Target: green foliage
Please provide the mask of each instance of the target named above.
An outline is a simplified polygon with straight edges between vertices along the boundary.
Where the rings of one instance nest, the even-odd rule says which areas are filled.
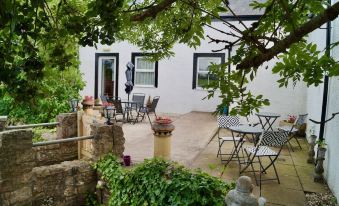
[[[55,121],[55,118],[57,114],[71,111],[70,110],[70,106],[69,99],[76,98],[79,96],[79,91],[83,88],[84,84],[81,78],[81,75],[77,68],[72,68],[62,71],[60,71],[54,68],[45,69],[44,76],[41,80],[35,82],[36,86],[36,89],[34,98],[25,97],[24,101],[17,101],[10,92],[10,88],[4,86],[0,88],[0,110],[0,114],[9,116],[9,123],[13,124],[22,123],[38,123]]]
[[[122,205],[224,205],[224,197],[231,188],[231,186],[217,178],[209,176],[208,174],[198,171],[194,173],[184,167],[172,162],[168,162],[160,159],[150,159],[130,170],[123,169],[120,164],[113,155],[107,155],[106,157],[95,164],[95,168],[99,171],[103,178],[107,181],[111,194],[109,205],[115,206]]]
[[[77,45],[88,46],[94,46],[98,43],[105,44],[111,44],[117,41],[126,40],[143,50],[152,53],[152,60],[169,57],[174,54],[172,48],[177,43],[184,44],[192,48],[198,48],[205,37],[204,28],[208,27],[213,29],[212,19],[219,19],[219,13],[229,12],[223,0],[176,1],[158,13],[155,6],[159,6],[165,0],[146,0],[142,1],[128,0],[51,0],[47,1],[43,0],[26,1],[22,0],[2,0],[0,4],[0,83],[5,89],[5,94],[1,94],[3,102],[13,102],[21,107],[12,116],[22,116],[31,114],[44,116],[38,120],[51,118],[51,114],[41,115],[30,112],[31,108],[38,107],[32,110],[38,111],[40,106],[59,111],[63,111],[66,107],[63,101],[67,97],[45,100],[56,104],[46,106],[46,102],[33,103],[26,105],[27,99],[34,99],[41,89],[40,82],[50,70],[61,71],[78,67],[77,58]],[[209,99],[217,94],[223,102],[218,106],[217,111],[225,105],[233,107],[231,114],[248,115],[264,106],[269,105],[269,100],[258,94],[251,93],[247,86],[249,82],[253,81],[259,68],[252,66],[227,73],[228,65],[236,67],[245,59],[266,53],[270,47],[288,36],[293,36],[297,28],[309,21],[309,14],[317,15],[323,13],[328,6],[328,0],[301,0],[295,1],[281,0],[277,1],[273,0],[257,1],[253,0],[250,4],[253,9],[264,11],[265,15],[248,27],[236,28],[231,26],[225,21],[222,25],[228,25],[228,29],[221,28],[215,29],[218,33],[224,35],[215,43],[225,43],[224,48],[228,47],[227,42],[240,38],[231,44],[235,53],[226,64],[215,66],[210,72],[221,81],[212,81],[207,86]],[[280,75],[279,86],[287,86],[290,81],[295,85],[297,81],[303,81],[310,85],[319,85],[322,81],[324,73],[330,76],[339,76],[338,63],[331,58],[319,52],[314,45],[305,43],[305,33],[301,41],[284,50],[277,54],[282,61],[274,67],[273,72]],[[135,21],[136,15],[152,13],[146,17]],[[5,104],[1,109],[7,111],[11,105]],[[334,43],[330,49],[338,45]],[[233,34],[226,34],[230,30]]]

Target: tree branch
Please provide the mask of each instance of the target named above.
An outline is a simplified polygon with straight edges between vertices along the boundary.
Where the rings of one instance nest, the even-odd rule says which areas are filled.
[[[253,67],[259,67],[263,63],[273,58],[280,53],[283,52],[293,44],[301,40],[304,36],[318,28],[322,25],[329,21],[332,21],[338,17],[339,13],[339,1],[327,9],[322,13],[295,29],[295,31],[278,42],[272,47],[266,50],[266,52],[257,54],[253,56],[248,56],[241,62],[237,65],[237,69],[245,69]]]
[[[153,17],[153,19],[156,15],[164,10],[168,9],[173,3],[177,1],[178,0],[164,0],[158,4],[151,7],[141,13],[134,15],[131,17],[131,21],[142,21],[147,18],[149,17]]]

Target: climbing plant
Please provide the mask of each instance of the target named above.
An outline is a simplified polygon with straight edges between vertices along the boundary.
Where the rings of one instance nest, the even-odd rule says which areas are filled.
[[[168,162],[161,159],[148,159],[143,163],[131,169],[127,169],[123,168],[113,155],[109,154],[95,164],[95,167],[101,175],[103,179],[107,182],[110,193],[109,205],[115,206],[124,205],[224,205],[224,198],[227,193],[235,184],[228,184],[221,180],[200,171],[193,172],[173,162]]]

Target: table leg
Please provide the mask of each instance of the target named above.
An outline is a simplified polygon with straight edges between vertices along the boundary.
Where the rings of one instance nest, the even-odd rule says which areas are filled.
[[[268,120],[268,124],[269,126],[267,130],[271,129],[271,131],[273,131],[273,127],[272,129],[274,123],[277,119],[279,117],[273,117]],[[272,123],[271,121],[270,123],[270,119],[273,119]]]

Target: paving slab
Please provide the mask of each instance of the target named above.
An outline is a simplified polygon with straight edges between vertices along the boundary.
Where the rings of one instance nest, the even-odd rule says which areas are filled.
[[[171,118],[175,127],[175,129],[172,134],[172,154],[171,159],[186,165],[190,164],[195,157],[206,147],[217,126],[216,119],[217,118],[210,113],[202,112],[192,112],[184,115],[168,114],[158,114],[158,116],[167,116]],[[124,135],[126,140],[125,147],[125,154],[131,155],[133,162],[142,162],[144,159],[153,157],[153,140],[154,142],[153,132],[147,119],[142,122],[134,124],[125,123],[123,126]],[[154,120],[153,116],[150,117]]]

